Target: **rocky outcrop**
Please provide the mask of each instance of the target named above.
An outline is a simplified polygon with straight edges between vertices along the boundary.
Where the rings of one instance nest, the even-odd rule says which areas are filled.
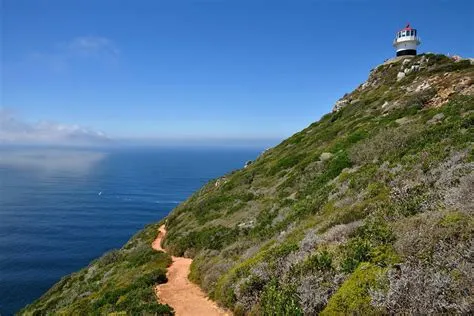
[[[466,95],[470,95],[474,94],[473,78],[464,74],[461,70],[474,64],[474,58],[462,58],[458,56],[449,57],[442,55],[427,54],[416,56],[402,56],[391,59],[372,69],[367,80],[350,94],[346,94],[334,104],[332,112],[337,112],[349,105],[357,104],[360,100],[360,95],[365,93],[368,89],[373,90],[377,89],[383,85],[389,87],[390,93],[385,90],[384,94],[392,94],[392,98],[400,99],[428,92],[431,92],[428,99],[423,100],[424,106],[432,106],[436,107],[446,103],[450,96],[454,94]],[[382,95],[383,101],[380,106],[386,111],[396,107],[397,104],[392,102]],[[424,98],[428,97],[427,93]],[[398,105],[402,104],[398,101]]]

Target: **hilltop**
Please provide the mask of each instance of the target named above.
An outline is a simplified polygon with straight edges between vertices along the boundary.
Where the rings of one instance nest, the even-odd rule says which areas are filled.
[[[213,299],[238,315],[249,314],[260,315],[421,313],[468,313],[474,304],[472,247],[474,226],[473,214],[474,122],[474,66],[470,60],[455,60],[443,55],[426,54],[408,58],[397,58],[371,70],[368,80],[336,102],[333,111],[275,147],[266,151],[244,168],[212,180],[176,208],[162,222],[148,226],[134,237],[121,249],[108,253],[82,270],[63,279],[38,300],[24,309],[21,313],[110,313],[114,312],[171,314],[172,309],[155,301],[153,285],[166,282],[165,268],[170,264],[170,255],[150,249],[160,224],[165,223],[168,231],[163,245],[173,255],[194,258],[190,276]]]

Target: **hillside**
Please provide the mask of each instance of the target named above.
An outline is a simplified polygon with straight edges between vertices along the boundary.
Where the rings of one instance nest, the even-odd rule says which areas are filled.
[[[147,226],[128,241],[121,249],[108,252],[85,268],[63,278],[39,299],[19,312],[19,314],[32,315],[46,315],[50,314],[73,315],[104,315],[123,312],[132,315],[144,313],[148,314],[173,315],[172,309],[166,305],[158,304],[153,289],[154,285],[167,282],[166,268],[171,262],[170,256],[163,252],[156,252],[150,246],[155,238],[160,224],[153,224]]]
[[[165,220],[168,232],[164,245],[172,255],[194,257],[190,278],[201,286],[213,299],[232,310],[236,314],[279,315],[355,313],[362,314],[398,313],[468,313],[474,307],[473,270],[474,151],[474,67],[469,60],[455,61],[443,55],[427,54],[389,61],[372,70],[367,81],[337,102],[333,112],[264,153],[246,167],[211,181],[173,211]],[[157,230],[157,224],[146,228],[121,249],[106,255],[79,272],[63,279],[22,313],[71,312],[143,312],[170,313],[172,309],[153,301],[152,285],[167,281],[163,271],[170,259],[167,254],[150,251],[150,245]]]

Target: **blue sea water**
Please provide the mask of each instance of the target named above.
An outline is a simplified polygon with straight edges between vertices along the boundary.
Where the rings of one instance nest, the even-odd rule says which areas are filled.
[[[114,149],[103,150],[86,149],[0,148],[0,315],[10,315],[37,298],[62,277],[83,267],[108,250],[121,247],[129,238],[146,224],[159,220],[168,214],[179,202],[183,201],[209,180],[244,165],[245,161],[255,159],[261,151],[260,149],[230,149],[140,148]]]

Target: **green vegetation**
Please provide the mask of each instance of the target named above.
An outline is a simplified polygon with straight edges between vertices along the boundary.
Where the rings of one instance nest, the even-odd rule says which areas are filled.
[[[279,287],[277,281],[273,281],[266,285],[263,291],[260,305],[257,309],[257,313],[263,315],[272,315],[293,316],[304,315],[299,305],[297,296],[294,288],[283,288]]]
[[[342,263],[342,271],[348,273],[352,272],[358,267],[360,263],[367,262],[371,262],[381,266],[386,266],[395,263],[397,258],[395,253],[391,246],[395,239],[388,225],[383,220],[375,220],[368,218],[365,225],[357,229],[354,238],[350,239],[344,248],[344,260]]]
[[[171,262],[171,258],[165,253],[152,250],[151,244],[156,236],[158,225],[154,224],[148,226],[129,241],[122,249],[109,252],[80,271],[64,278],[38,300],[21,311],[20,314],[35,315],[52,314],[75,315],[87,315],[91,314],[98,315],[115,313],[133,315],[141,314],[174,315],[173,311],[169,306],[158,303],[154,291],[154,285],[166,282],[166,268]]]
[[[378,287],[378,280],[383,273],[383,269],[366,263],[362,265],[346,280],[335,294],[331,298],[321,315],[344,315],[353,314],[370,315],[381,314],[382,311],[376,309],[371,303],[370,289]]]
[[[304,273],[319,271],[324,271],[332,269],[332,255],[326,251],[324,250],[311,255],[303,262],[301,272]]]
[[[367,82],[343,97],[346,105],[262,154],[249,166],[211,181],[175,209],[167,218],[168,234],[164,244],[174,254],[194,257],[190,277],[209,293],[210,297],[234,311],[236,315],[361,314],[468,314],[474,299],[470,252],[474,230],[472,189],[474,160],[474,97],[472,93],[474,66],[468,61],[455,62],[447,56],[428,54],[381,65],[372,71]],[[166,255],[150,252],[138,244],[135,237],[122,250],[107,255],[89,267],[63,280],[25,311],[92,311],[82,302],[91,302],[101,312],[139,312],[130,305],[138,305],[141,312],[166,313],[165,306],[148,307],[150,284],[164,281],[160,276],[169,259]],[[65,295],[72,283],[80,285],[67,302]],[[397,72],[406,69],[416,69],[397,81]],[[91,266],[101,273],[91,273]]]

